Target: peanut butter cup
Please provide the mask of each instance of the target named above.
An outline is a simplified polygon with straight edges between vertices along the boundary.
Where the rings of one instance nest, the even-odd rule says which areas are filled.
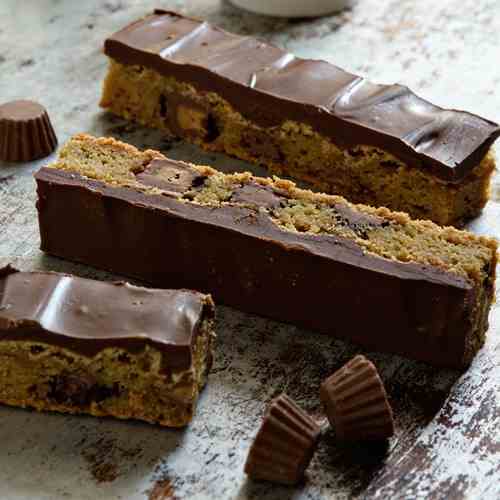
[[[317,446],[320,434],[320,428],[309,415],[296,405],[286,394],[282,394],[271,402],[264,417],[262,424],[250,449],[245,466],[245,472],[254,479],[266,480],[289,485],[295,484],[301,480]]]
[[[392,436],[394,432],[394,426],[391,407],[388,401],[385,389],[374,365],[362,355],[358,355],[324,381],[321,387],[320,396],[330,423],[334,427],[338,439],[346,441],[365,440],[380,440]]]
[[[55,150],[57,143],[57,139],[46,110],[43,106],[36,102],[28,100],[16,100],[0,105],[0,160],[19,162],[26,162],[47,156]]]

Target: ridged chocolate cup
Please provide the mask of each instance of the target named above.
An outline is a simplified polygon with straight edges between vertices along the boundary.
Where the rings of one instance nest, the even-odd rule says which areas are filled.
[[[250,449],[245,466],[245,472],[253,479],[270,481],[287,485],[293,485],[297,483],[303,478],[305,470],[308,466],[319,441],[320,433],[320,428],[309,415],[300,408],[286,395],[282,394],[271,402],[264,417],[262,424]]]
[[[55,150],[57,143],[57,139],[48,115],[44,107],[34,101],[24,100],[17,100],[0,105],[0,159],[5,161],[20,162],[29,161],[47,156]]]
[[[330,423],[334,428],[338,439],[343,441],[380,440],[388,438],[394,434],[394,425],[392,412],[383,383],[374,365],[362,355],[358,355],[322,383],[320,391],[320,397]]]

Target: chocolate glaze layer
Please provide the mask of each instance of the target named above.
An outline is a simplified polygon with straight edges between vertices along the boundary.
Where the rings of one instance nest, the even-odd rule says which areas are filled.
[[[216,92],[246,117],[263,126],[279,125],[286,119],[310,124],[314,129],[340,146],[347,148],[358,145],[371,145],[387,151],[400,159],[407,165],[421,169],[444,181],[458,183],[482,160],[493,142],[500,134],[500,128],[497,124],[467,112],[440,108],[417,96],[406,87],[399,85],[379,85],[345,71],[325,61],[300,59],[282,50],[252,38],[231,34],[209,24],[168,11],[156,10],[153,14],[131,24],[107,39],[104,45],[105,54],[122,64],[146,66],[160,73],[194,85],[198,90]]]
[[[164,287],[187,287],[213,293],[217,300],[244,310],[352,340],[366,347],[400,354],[441,366],[463,367],[470,362],[472,353],[466,351],[480,312],[476,308],[477,287],[464,278],[436,267],[390,260],[366,253],[353,241],[329,235],[315,235],[282,230],[264,211],[231,202],[218,207],[198,205],[170,195],[148,195],[136,190],[116,187],[53,168],[42,168],[36,175],[39,199],[38,204],[42,251],[127,275]],[[346,211],[342,216],[350,219]]]
[[[111,283],[92,280],[64,274],[45,272],[20,272],[9,266],[0,270],[0,341],[9,339],[38,341],[67,348],[91,357],[109,346],[135,351],[150,343],[163,352],[168,361],[168,368],[187,369],[191,366],[193,344],[198,334],[200,324],[205,315],[213,313],[208,297],[197,292],[186,290],[158,290],[139,287],[123,282]]]

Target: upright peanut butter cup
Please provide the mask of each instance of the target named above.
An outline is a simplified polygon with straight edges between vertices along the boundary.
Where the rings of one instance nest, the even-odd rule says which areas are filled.
[[[0,160],[9,161],[29,161],[47,156],[55,150],[57,143],[57,139],[53,129],[47,112],[43,106],[33,101],[25,100],[17,100],[0,105]]]
[[[386,391],[374,365],[362,355],[358,355],[324,381],[320,390],[320,396],[330,423],[335,429],[338,439],[347,441],[364,440],[379,440],[387,438],[393,435],[394,429],[392,410],[388,401]]]
[[[297,484],[303,477],[304,472],[309,464],[317,445],[320,434],[320,428],[309,415],[301,409],[286,395],[282,394],[271,402],[264,417],[262,424],[250,449],[245,466],[245,472],[254,479],[266,480],[289,485]]]

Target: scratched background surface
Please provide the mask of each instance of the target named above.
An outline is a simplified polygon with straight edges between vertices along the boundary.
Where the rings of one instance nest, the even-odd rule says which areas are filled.
[[[110,499],[218,499],[443,498],[500,499],[500,307],[493,307],[488,341],[466,374],[435,369],[390,355],[370,353],[386,384],[396,417],[396,434],[386,447],[372,446],[341,447],[328,431],[309,469],[306,482],[296,489],[247,482],[241,467],[267,401],[284,389],[321,422],[325,421],[317,398],[320,381],[360,350],[356,346],[220,306],[218,324],[218,344],[215,365],[192,425],[180,432],[137,423],[37,413],[0,407],[0,498],[9,500]],[[219,1],[50,0],[0,1],[0,102],[22,97],[37,99],[48,108],[61,143],[74,133],[84,131],[99,135],[110,135],[143,147],[154,147],[171,156],[206,163],[225,170],[257,170],[241,162],[211,154],[103,113],[97,105],[107,61],[101,52],[102,41],[109,34],[159,5],[211,20],[232,31],[259,36],[303,56],[323,58],[382,83],[402,82],[438,104],[466,109],[500,122],[500,68],[499,62],[500,3],[496,0],[359,0],[353,10],[324,19],[288,21],[250,15]],[[21,269],[51,269],[106,279],[112,276],[46,256],[40,252],[35,207],[35,186],[31,175],[44,161],[20,165],[0,164],[0,263],[12,262]],[[496,183],[485,213],[470,226],[474,232],[500,236],[500,182]]]

